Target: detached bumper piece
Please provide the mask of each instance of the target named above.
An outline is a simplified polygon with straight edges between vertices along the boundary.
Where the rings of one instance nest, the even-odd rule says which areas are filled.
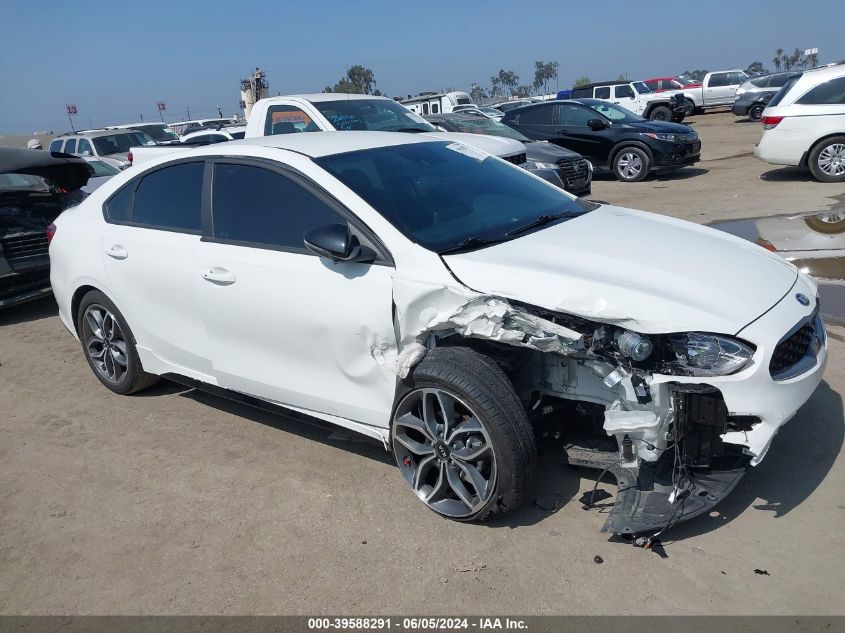
[[[616,477],[618,490],[615,503],[601,531],[616,534],[656,533],[710,511],[734,489],[749,467],[751,458],[742,453],[741,447],[723,443],[720,438],[726,431],[749,422],[744,419],[730,420],[721,393],[707,386],[686,385],[676,387],[674,398],[675,418],[669,447],[656,462],[640,461],[638,469],[621,467],[618,453],[587,451],[570,445],[566,449],[571,465],[605,469]]]

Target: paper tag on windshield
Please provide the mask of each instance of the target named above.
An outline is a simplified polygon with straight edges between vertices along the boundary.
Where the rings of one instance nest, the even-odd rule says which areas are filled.
[[[475,148],[456,142],[446,146],[447,148],[457,152],[463,154],[480,162],[487,158],[487,154]]]

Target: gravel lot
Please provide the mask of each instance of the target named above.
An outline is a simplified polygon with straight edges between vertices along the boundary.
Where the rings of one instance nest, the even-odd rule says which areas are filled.
[[[164,382],[137,397],[119,397],[98,385],[76,342],[60,325],[52,298],[0,314],[0,614],[368,614],[385,613],[444,614],[845,614],[841,593],[845,574],[845,459],[842,455],[845,328],[830,329],[831,358],[823,384],[791,423],[784,427],[762,465],[751,471],[715,514],[684,523],[667,535],[665,558],[598,533],[605,518],[600,510],[583,511],[576,498],[593,487],[595,472],[568,469],[557,450],[544,451],[536,503],[507,519],[487,525],[467,525],[440,519],[413,498],[381,447],[342,432],[288,420]],[[751,153],[761,129],[723,112],[691,118],[703,141],[703,162],[676,174],[631,185],[602,179],[594,184],[594,198],[702,222],[845,207],[845,185],[816,184],[804,172],[757,163]]]

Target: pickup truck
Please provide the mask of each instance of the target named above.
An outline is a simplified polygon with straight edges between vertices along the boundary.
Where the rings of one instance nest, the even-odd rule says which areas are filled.
[[[675,94],[665,93],[654,93],[643,81],[623,82],[616,81],[595,83],[574,87],[570,98],[577,99],[592,98],[611,102],[645,118],[652,120],[681,122],[685,117],[687,113],[686,103],[680,93]]]
[[[751,76],[741,69],[707,72],[699,86],[692,86],[688,85],[680,89],[686,100],[688,116],[694,113],[700,113],[709,108],[730,106],[734,104],[736,89]]]
[[[245,138],[251,138],[281,134],[332,131],[371,130],[417,133],[432,137],[453,141],[487,152],[517,165],[524,166],[526,162],[526,147],[514,139],[484,135],[440,131],[424,119],[404,106],[389,98],[357,94],[320,93],[270,97],[257,101],[253,107],[247,124]]]

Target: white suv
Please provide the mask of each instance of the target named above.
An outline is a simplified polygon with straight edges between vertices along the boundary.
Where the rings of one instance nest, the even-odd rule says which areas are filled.
[[[763,134],[755,149],[755,156],[766,163],[807,167],[817,180],[825,182],[845,182],[845,65],[839,65],[807,71],[802,76],[791,78],[769,103],[762,116]]]

